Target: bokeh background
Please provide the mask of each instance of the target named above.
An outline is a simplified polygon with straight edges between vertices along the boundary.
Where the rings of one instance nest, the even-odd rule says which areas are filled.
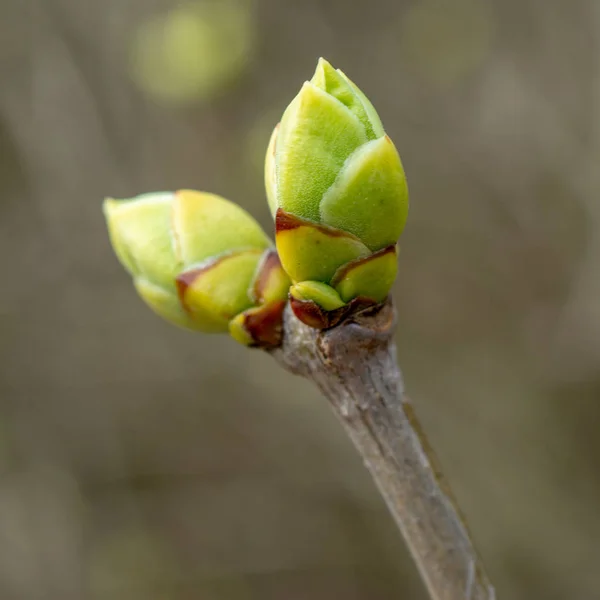
[[[592,600],[600,598],[600,168],[600,3],[596,0],[193,0],[0,0],[0,599],[5,600],[330,600],[426,599],[415,569],[367,473],[323,400],[308,383],[282,372],[268,356],[244,349],[225,337],[203,337],[169,327],[144,308],[110,250],[101,213],[101,198],[188,187],[213,191],[234,199],[271,227],[263,192],[262,161],[271,128],[322,55],[347,72],[369,94],[402,155],[411,190],[411,217],[401,243],[400,273],[394,293],[399,311],[398,344],[406,385],[464,509],[501,599]]]

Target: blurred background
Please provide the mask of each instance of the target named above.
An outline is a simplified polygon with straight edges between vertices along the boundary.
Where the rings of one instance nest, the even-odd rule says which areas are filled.
[[[193,0],[0,0],[0,599],[5,600],[373,600],[426,598],[411,560],[366,471],[323,400],[307,382],[282,372],[266,354],[242,348],[226,337],[193,335],[164,324],[142,305],[109,247],[100,206],[103,196],[128,197],[141,192],[189,187],[217,192],[240,203],[271,229],[263,188],[262,162],[270,131],[322,54],[343,70],[370,96],[402,155],[411,191],[411,215],[401,242],[400,273],[394,292],[399,312],[398,348],[407,388],[467,516],[501,600],[600,599],[600,201],[600,4],[595,0],[369,0]]]

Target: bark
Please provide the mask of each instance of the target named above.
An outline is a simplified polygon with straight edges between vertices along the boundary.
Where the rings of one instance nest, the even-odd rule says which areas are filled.
[[[410,401],[404,393],[402,377],[397,362],[393,334],[395,327],[395,310],[390,299],[386,304],[357,313],[332,329],[321,331],[306,326],[297,319],[288,307],[285,312],[283,345],[271,353],[285,369],[314,381],[325,396],[350,437],[375,481],[415,560],[432,600],[494,600],[495,593],[473,544],[470,535],[452,494],[440,471],[439,464],[417,421]]]

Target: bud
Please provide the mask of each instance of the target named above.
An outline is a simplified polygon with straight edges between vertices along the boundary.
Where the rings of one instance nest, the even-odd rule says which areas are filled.
[[[320,59],[312,80],[304,84],[300,92],[287,108],[270,141],[265,164],[265,181],[268,201],[276,223],[276,244],[281,263],[295,285],[291,289],[292,305],[300,319],[316,327],[314,312],[320,313],[321,327],[331,326],[333,314],[357,300],[360,305],[381,303],[387,297],[397,273],[397,241],[404,227],[408,210],[408,192],[402,163],[393,143],[385,133],[376,111],[364,94],[340,71],[334,69],[325,59]]]
[[[280,343],[282,313],[287,297],[290,282],[269,239],[250,215],[237,205],[216,195],[187,190],[173,192],[151,193],[126,200],[105,199],[104,209],[111,241],[119,261],[131,275],[139,295],[153,311],[170,322],[182,327],[208,333],[230,332],[235,339],[247,345],[262,346],[276,346]]]

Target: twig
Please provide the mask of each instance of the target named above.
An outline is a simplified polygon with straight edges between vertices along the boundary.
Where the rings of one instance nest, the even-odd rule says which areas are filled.
[[[285,316],[283,346],[271,353],[285,369],[314,381],[329,401],[370,471],[416,562],[432,600],[495,600],[495,593],[471,540],[465,523],[439,468],[438,463],[415,417],[411,404],[403,392],[402,376],[397,364],[393,334],[395,323],[395,309],[389,300],[383,307],[362,312],[330,330],[319,331],[306,326],[296,319],[288,306]]]

